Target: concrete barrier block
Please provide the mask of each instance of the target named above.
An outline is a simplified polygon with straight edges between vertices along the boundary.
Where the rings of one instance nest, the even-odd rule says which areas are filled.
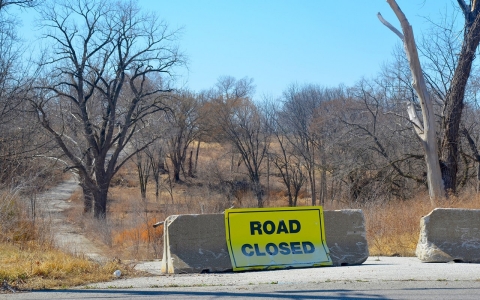
[[[324,223],[327,246],[328,246],[332,260],[334,266],[351,265],[356,265],[361,264],[366,261],[369,256],[368,243],[366,237],[366,231],[364,215],[362,210],[350,209],[352,210],[344,210],[324,211]]]
[[[439,208],[434,210],[420,219],[420,234],[415,255],[423,262],[448,262],[452,261],[472,263],[480,263],[480,210],[470,209],[457,209]]]
[[[224,214],[205,214],[203,215],[176,215],[168,217],[165,221],[164,228],[164,254],[162,262],[162,272],[167,273],[186,273],[219,272],[232,270],[230,259],[226,242]]]
[[[218,272],[229,271],[233,269],[231,263],[226,242],[224,214],[208,214],[204,215],[176,215],[166,218],[164,226],[164,251],[161,269],[162,273],[185,273]],[[324,221],[326,240],[334,266],[362,264],[368,257],[368,244],[366,238],[365,222],[362,210],[337,210],[335,211],[324,211]]]

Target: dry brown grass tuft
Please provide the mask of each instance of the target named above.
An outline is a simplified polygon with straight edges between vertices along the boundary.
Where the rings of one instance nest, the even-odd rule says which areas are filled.
[[[20,246],[7,243],[2,243],[0,246],[0,282],[6,281],[12,286],[18,289],[26,290],[30,289],[61,288],[86,284],[94,282],[108,281],[113,279],[113,272],[118,269],[122,272],[123,276],[130,276],[135,273],[131,268],[116,261],[100,264],[89,260],[83,257],[70,255],[50,247],[41,247],[34,243],[23,244],[20,248]]]
[[[144,244],[157,243],[163,238],[163,225],[155,228],[152,225],[158,222],[158,219],[154,218],[144,223],[141,223],[136,227],[124,229],[121,229],[113,233],[113,245],[118,246],[124,248],[130,248],[142,243]]]
[[[32,218],[28,207],[17,194],[6,191],[0,191],[0,242],[5,242],[5,241],[22,243],[34,240],[42,244],[46,244],[50,243],[49,236],[49,220],[37,216],[37,218]]]
[[[419,234],[419,223],[422,216],[428,214],[431,209],[428,199],[419,199],[401,202],[395,202],[363,207],[366,221],[368,243],[371,256],[414,256]]]
[[[130,267],[122,265],[118,262],[109,262],[105,264],[96,263],[84,257],[67,254],[53,247],[51,233],[55,229],[50,227],[50,219],[40,214],[35,217],[28,213],[28,207],[18,195],[5,191],[0,194],[0,282],[6,281],[10,285],[18,289],[60,288],[102,281],[107,281],[113,279],[113,272],[119,268],[125,276],[129,276],[133,273]],[[75,198],[79,200],[78,193]]]
[[[398,201],[387,203],[365,205],[361,207],[365,215],[367,231],[367,238],[371,256],[415,256],[415,252],[419,236],[420,226],[420,219],[431,212],[433,208],[430,203],[428,195],[422,195],[407,201]],[[479,196],[472,193],[466,193],[459,196],[453,196],[441,203],[438,203],[437,207],[479,209],[480,205]]]

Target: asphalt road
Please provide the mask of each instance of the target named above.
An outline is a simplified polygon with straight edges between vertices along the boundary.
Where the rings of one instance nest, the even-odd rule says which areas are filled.
[[[241,298],[262,299],[437,299],[480,299],[480,264],[444,263],[440,264],[422,263],[416,258],[370,257],[365,264],[358,266],[331,267],[233,273],[195,274],[163,275],[130,279],[119,279],[104,283],[100,283],[68,290],[40,291],[12,294],[1,294],[0,299],[153,299],[223,299],[237,299]]]

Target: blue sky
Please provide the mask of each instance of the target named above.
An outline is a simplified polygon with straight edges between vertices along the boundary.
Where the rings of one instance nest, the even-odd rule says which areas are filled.
[[[189,68],[179,80],[179,85],[197,91],[213,87],[220,76],[227,75],[239,78],[247,76],[254,79],[257,99],[263,95],[278,96],[292,83],[311,83],[332,87],[342,84],[350,86],[363,77],[370,78],[377,74],[383,64],[392,59],[392,52],[399,39],[378,21],[376,14],[380,11],[386,19],[399,28],[398,21],[385,0],[346,0],[342,1],[320,0],[139,0],[139,5],[146,10],[158,12],[159,16],[174,28],[183,27],[183,34],[178,44],[189,59]],[[455,0],[397,0],[413,27],[418,39],[428,24],[427,18],[437,20],[457,8]],[[24,22],[27,29],[29,22]]]

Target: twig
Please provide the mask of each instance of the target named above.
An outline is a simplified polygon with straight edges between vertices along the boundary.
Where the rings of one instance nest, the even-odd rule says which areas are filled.
[[[163,222],[165,221],[160,221],[162,222],[158,222],[154,224],[153,225],[154,229],[155,228],[165,223]]]
[[[13,293],[16,293],[16,290],[8,284],[6,280],[4,280],[2,286],[2,290],[9,291]]]

